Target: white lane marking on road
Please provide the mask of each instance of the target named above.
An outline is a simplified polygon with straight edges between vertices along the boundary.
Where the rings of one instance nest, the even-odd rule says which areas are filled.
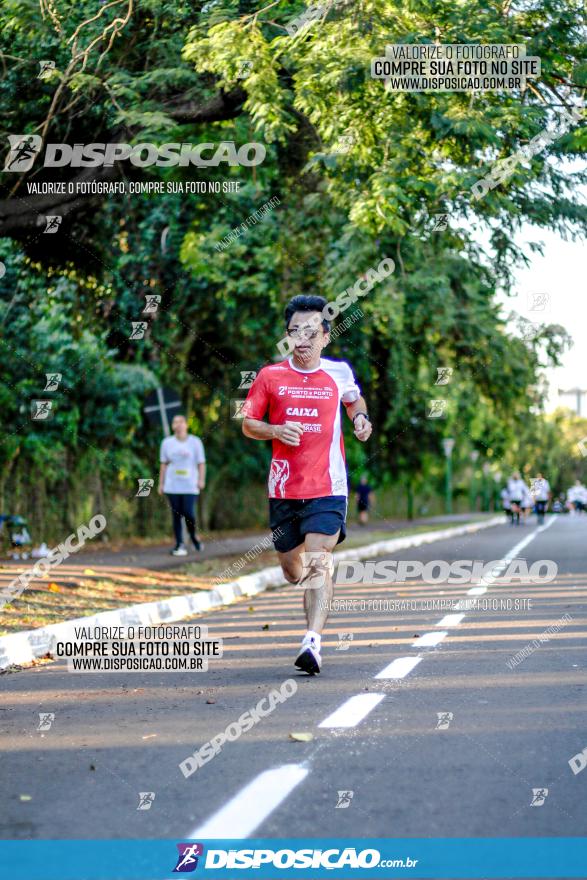
[[[302,765],[283,765],[277,768],[263,772],[244,788],[202,825],[196,828],[188,835],[188,839],[207,838],[211,839],[242,838],[250,835],[308,774],[309,770]],[[319,727],[355,727],[385,696],[367,694],[352,697],[321,723]],[[403,678],[421,662],[421,657],[398,657],[376,675],[375,679],[386,679]],[[517,552],[533,540],[537,533],[545,530],[553,524],[553,518],[515,546],[503,562],[508,564]],[[413,647],[429,644],[425,639],[437,638],[436,644],[446,636],[447,632],[427,634],[413,643]],[[487,591],[487,587],[479,586],[468,591],[468,595],[480,595]]]
[[[347,700],[337,709],[317,726],[321,728],[349,728],[357,725],[384,699],[385,695],[375,694],[362,694],[351,697]]]
[[[508,552],[506,556],[498,560],[494,560],[495,564],[488,575],[481,577],[478,583],[479,585],[467,591],[467,595],[482,595],[487,591],[487,587],[492,585],[509,565],[528,544],[541,532],[548,528],[553,524],[554,520],[551,520],[544,525],[537,527],[532,533],[528,535],[519,542]],[[459,604],[456,604],[456,610],[460,610]],[[466,609],[466,606],[460,606]]]
[[[538,534],[551,526],[554,521],[553,519],[545,525],[537,527],[533,532],[528,535],[519,542],[508,552],[506,556],[499,560],[496,560],[497,564],[494,568],[503,570],[506,566],[510,564],[527,545],[533,541]],[[493,582],[498,575],[480,579],[480,583]]]
[[[299,764],[287,764],[263,772],[242,789],[225,805],[188,835],[188,839],[206,839],[231,838],[240,839],[252,834],[265,819],[308,774],[309,768]]]
[[[449,614],[444,617],[435,625],[438,627],[451,627],[459,625],[461,623],[465,616],[464,614]]]
[[[401,657],[395,659],[376,675],[374,679],[399,679],[403,678],[411,672],[413,668],[421,662],[422,657]]]
[[[426,633],[421,637],[417,639],[412,643],[412,647],[431,647],[439,644],[448,634],[447,630],[440,632],[432,632]]]
[[[543,529],[543,527],[538,527],[535,531],[526,536],[526,537],[516,544],[503,560],[504,563],[508,563],[512,561],[522,549],[524,549]]]

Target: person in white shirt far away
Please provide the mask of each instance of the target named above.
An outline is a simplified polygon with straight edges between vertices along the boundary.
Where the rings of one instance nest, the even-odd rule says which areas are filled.
[[[174,416],[172,423],[172,434],[161,442],[160,457],[159,494],[165,494],[170,504],[175,538],[175,547],[170,553],[175,556],[187,556],[187,550],[183,542],[182,531],[182,520],[185,520],[187,530],[192,543],[196,551],[200,551],[203,547],[196,534],[196,502],[200,491],[205,487],[206,469],[204,447],[199,437],[189,434],[186,416],[178,414]]]
[[[525,497],[528,492],[528,488],[525,483],[520,477],[520,473],[516,470],[508,481],[507,485],[512,513],[511,525],[520,525],[520,513]]]
[[[531,492],[534,499],[538,521],[538,524],[543,524],[545,514],[551,495],[551,490],[550,485],[547,479],[543,477],[542,473],[538,473],[537,477],[532,481]]]
[[[507,519],[512,523],[512,515],[510,498],[509,493],[507,487],[505,487],[501,490],[500,495],[502,502],[502,506]]]
[[[535,502],[530,489],[527,485],[525,485],[524,496],[522,500],[521,506],[523,511],[523,519],[525,523],[533,510],[535,506]]]
[[[577,479],[574,485],[569,488],[567,495],[567,500],[572,514],[581,514],[587,507],[587,488],[582,483],[580,479]]]

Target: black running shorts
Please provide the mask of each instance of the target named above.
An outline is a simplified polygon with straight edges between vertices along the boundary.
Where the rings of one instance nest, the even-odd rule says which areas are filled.
[[[347,496],[329,496],[310,499],[269,499],[270,525],[273,535],[273,542],[276,550],[283,553],[291,550],[303,543],[306,534],[311,533],[334,535],[340,530],[340,534],[337,543],[344,541],[346,532]]]

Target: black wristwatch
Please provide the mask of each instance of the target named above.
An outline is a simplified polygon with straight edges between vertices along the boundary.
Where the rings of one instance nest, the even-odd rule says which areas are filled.
[[[371,421],[367,413],[365,412],[359,412],[354,415],[352,419],[354,425],[354,423],[356,418],[360,416],[364,416],[367,421]]]

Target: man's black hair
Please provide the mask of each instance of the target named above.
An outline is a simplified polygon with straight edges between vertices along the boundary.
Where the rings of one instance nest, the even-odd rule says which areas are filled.
[[[290,300],[285,309],[285,322],[286,330],[289,326],[290,320],[295,312],[317,312],[321,313],[328,303],[325,297],[309,295],[297,295]],[[325,332],[330,332],[330,322],[324,318],[322,321],[322,327]]]

